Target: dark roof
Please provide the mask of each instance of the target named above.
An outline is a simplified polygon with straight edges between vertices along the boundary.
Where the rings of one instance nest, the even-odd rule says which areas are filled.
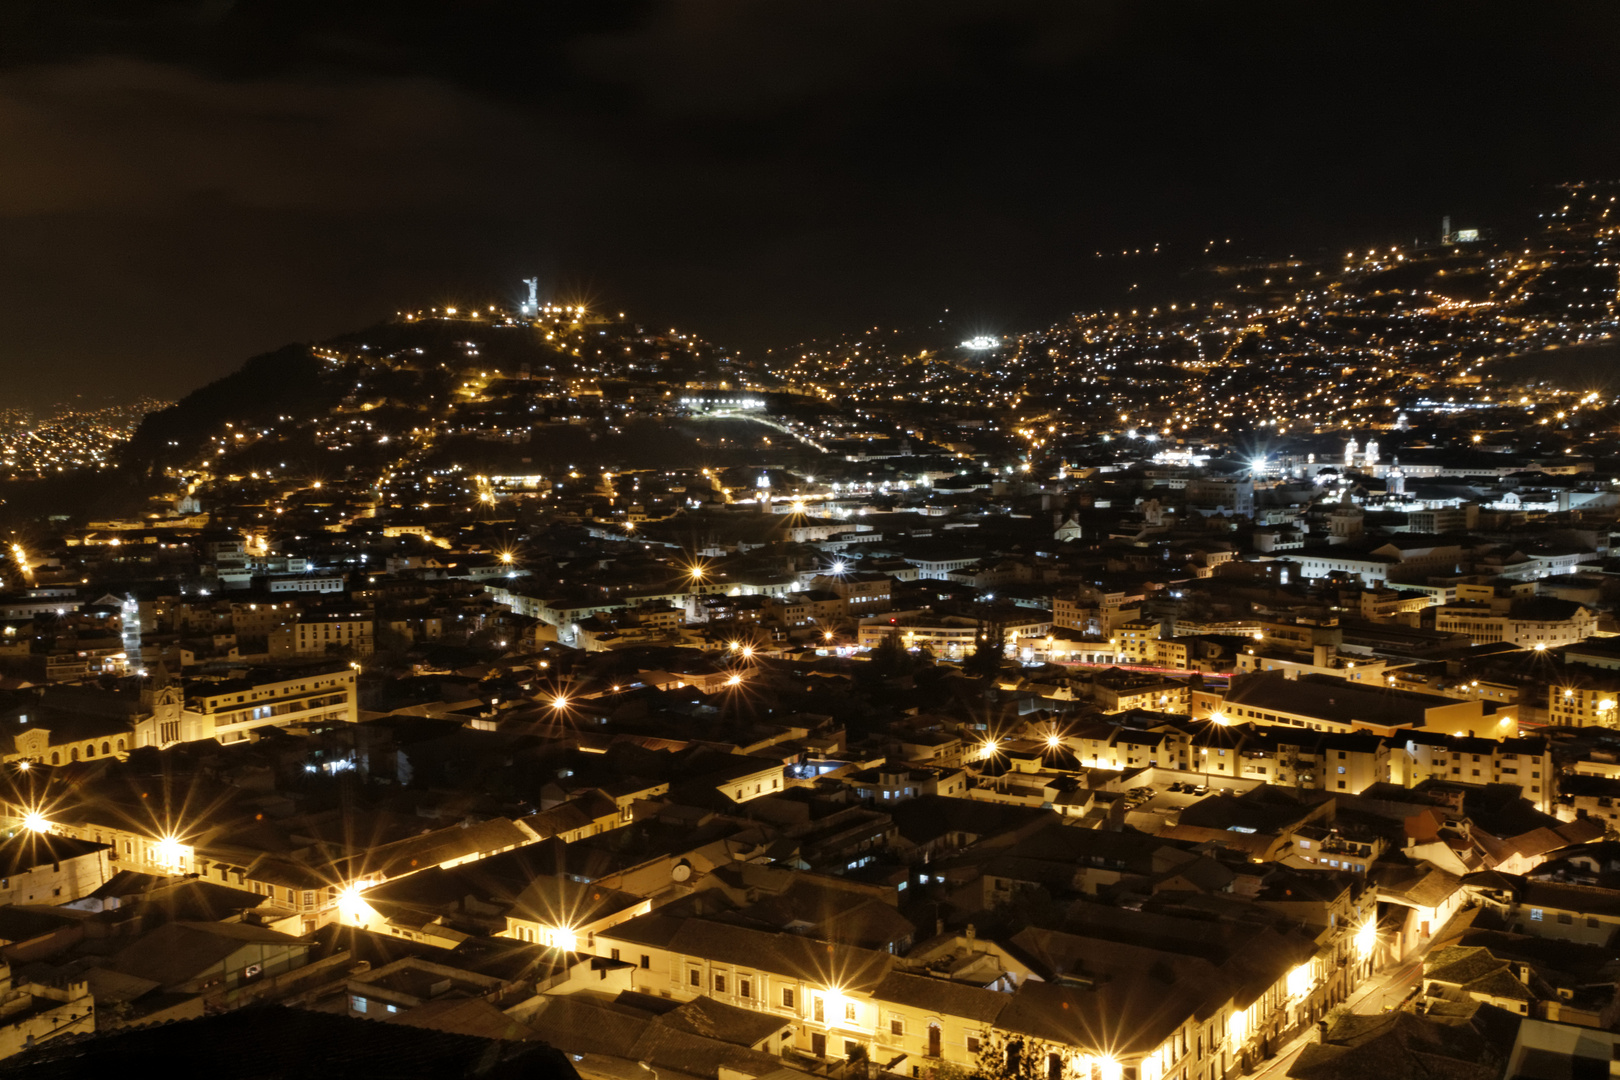
[[[893,971],[873,991],[874,999],[882,1002],[921,1008],[934,1012],[990,1024],[994,1022],[1010,999],[1006,994],[965,983],[938,978]]]
[[[1433,696],[1379,687],[1363,687],[1338,678],[1309,675],[1289,680],[1284,672],[1258,672],[1234,676],[1225,704],[1227,708],[1242,707],[1296,714],[1347,725],[1359,722],[1385,727],[1424,727],[1428,710],[1457,702]]]
[[[218,964],[239,950],[250,945],[299,945],[305,941],[269,929],[242,923],[201,923],[176,921],[157,928],[123,949],[115,956],[113,965],[118,971],[148,979],[165,987],[177,987]]]
[[[111,845],[50,834],[44,834],[25,829],[0,843],[0,877],[11,877],[39,866],[61,862],[85,856],[92,856],[97,852],[110,849]]]
[[[1362,1080],[1369,1076],[1383,1080],[1493,1080],[1501,1074],[1500,1065],[1488,1065],[1499,1051],[1472,1025],[1435,1022],[1410,1012],[1399,1011],[1372,1015],[1346,1014],[1334,1025],[1320,1043],[1308,1043],[1286,1074],[1293,1080]],[[1499,1009],[1490,1012],[1508,1016]]]
[[[203,1018],[79,1038],[60,1039],[7,1060],[7,1069],[23,1077],[45,1080],[116,1075],[163,1075],[183,1061],[187,1072],[246,1080],[322,1080],[329,1078],[420,1080],[476,1076],[493,1080],[579,1080],[564,1054],[538,1042],[512,1043],[276,1006],[258,1006]]]

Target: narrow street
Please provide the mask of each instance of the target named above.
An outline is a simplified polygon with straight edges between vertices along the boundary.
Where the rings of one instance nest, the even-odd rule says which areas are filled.
[[[1364,981],[1346,1000],[1351,1012],[1361,1014],[1375,1014],[1397,1006],[1420,980],[1426,948],[1423,953],[1406,959]],[[1317,1026],[1311,1025],[1279,1049],[1276,1055],[1250,1074],[1260,1080],[1281,1080],[1305,1046],[1317,1041],[1319,1037]]]

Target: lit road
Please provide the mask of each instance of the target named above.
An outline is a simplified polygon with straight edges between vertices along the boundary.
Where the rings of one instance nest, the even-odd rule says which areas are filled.
[[[1396,1008],[1420,981],[1425,950],[1419,956],[1402,961],[1390,969],[1366,980],[1349,996],[1348,1003],[1351,1011],[1358,1014],[1379,1014],[1387,1007]],[[1317,1025],[1311,1025],[1277,1051],[1274,1057],[1262,1063],[1252,1075],[1261,1080],[1283,1080],[1304,1047],[1319,1040]]]
[[[807,446],[821,453],[828,453],[826,447],[809,437],[768,417],[753,413],[728,410],[718,410],[709,412],[692,413],[689,418],[698,420],[707,419],[741,419],[761,424],[791,436]]]

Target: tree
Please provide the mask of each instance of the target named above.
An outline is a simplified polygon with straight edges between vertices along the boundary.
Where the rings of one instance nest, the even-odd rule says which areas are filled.
[[[974,650],[963,662],[964,673],[981,678],[988,682],[994,680],[998,675],[1005,656],[1006,627],[999,619],[981,620]]]
[[[882,679],[896,677],[912,673],[918,667],[918,662],[903,646],[899,631],[884,634],[868,655],[868,669],[875,678]]]
[[[1041,1042],[1022,1036],[991,1030],[980,1037],[980,1047],[971,1076],[977,1080],[1047,1080],[1046,1062],[1049,1049]]]

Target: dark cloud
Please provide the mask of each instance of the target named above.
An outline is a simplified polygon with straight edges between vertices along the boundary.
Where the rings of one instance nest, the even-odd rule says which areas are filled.
[[[364,214],[409,207],[437,206],[487,194],[490,177],[516,168],[536,172],[540,125],[434,80],[369,78],[339,82],[272,80],[220,81],[184,68],[137,60],[100,58],[0,73],[0,217],[58,213],[181,214],[200,200],[250,211]]]
[[[949,305],[1011,329],[1111,298],[1121,285],[1087,258],[1095,248],[1150,242],[1191,247],[1214,233],[1303,247],[1411,236],[1447,211],[1487,218],[1548,179],[1619,172],[1620,76],[1608,53],[1620,29],[1615,6],[1549,4],[1518,12],[1443,5],[839,2],[574,4],[479,0],[443,5],[285,0],[126,3],[57,0],[0,6],[0,355],[15,396],[146,389],[171,395],[232,367],[247,353],[348,328],[406,305],[509,289],[524,275],[748,348],[875,320],[916,320]]]

